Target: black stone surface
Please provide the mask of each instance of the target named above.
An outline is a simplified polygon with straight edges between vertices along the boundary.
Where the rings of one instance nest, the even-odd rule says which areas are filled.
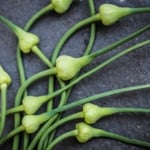
[[[74,87],[70,97],[69,102],[79,99],[105,91],[112,89],[134,85],[142,84],[150,82],[150,46],[146,46],[136,51],[125,56],[114,62],[105,68],[80,82],[79,84]],[[63,34],[73,25],[79,21],[89,16],[89,10],[87,0],[75,0],[75,1],[67,13],[61,15],[51,12],[43,17],[35,24],[31,30],[32,32],[37,34],[40,38],[40,46],[44,53],[49,57],[56,44]],[[108,117],[97,122],[94,126],[116,133],[150,142],[150,115],[146,114],[119,114],[114,116]],[[150,14],[136,14],[123,19],[113,25],[105,28],[101,23],[97,23],[97,28],[95,44],[94,43],[93,51],[100,49],[125,36],[150,23]],[[0,63],[11,76],[13,81],[8,91],[8,95],[7,108],[13,107],[15,96],[20,84],[17,68],[16,55],[16,50],[17,40],[15,36],[4,24],[0,23]],[[23,0],[25,1],[17,0],[0,0],[0,14],[6,17],[19,26],[23,27],[30,17],[40,9],[48,4],[50,0]],[[99,150],[145,150],[143,148],[126,144],[121,142],[103,138],[94,139],[84,144],[78,143],[75,138],[70,138],[65,140],[56,146],[54,150]],[[101,101],[95,101],[94,103],[104,106],[133,107],[150,108],[150,94],[149,90],[141,90],[143,91],[138,91],[106,98]],[[81,56],[88,42],[89,36],[89,26],[86,26],[71,37],[63,48],[60,54],[68,54],[76,57]],[[148,31],[131,41],[123,45],[106,55],[99,57],[81,72],[85,72],[102,62],[104,60],[121,50],[150,37],[150,32]],[[34,54],[24,55],[24,64],[27,77],[46,68],[46,67]],[[94,0],[97,11],[99,5],[105,3],[110,3],[117,4],[121,6],[142,7],[150,6],[150,0]],[[47,79],[44,79],[36,83],[29,88],[29,93],[32,95],[42,95],[47,93]],[[57,136],[64,132],[74,128],[75,124],[80,120],[70,122],[60,127],[57,133]],[[6,134],[13,129],[13,115],[7,118],[4,134]],[[10,139],[7,143],[0,147],[0,150],[11,150],[12,142]],[[81,110],[81,106],[72,110],[65,111],[64,116]]]

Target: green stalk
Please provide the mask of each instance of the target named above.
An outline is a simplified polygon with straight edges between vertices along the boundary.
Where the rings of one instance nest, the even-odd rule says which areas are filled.
[[[55,129],[61,125],[72,120],[79,119],[79,118],[83,118],[83,113],[82,112],[78,112],[78,113],[73,114],[66,117],[60,120],[59,120],[49,127],[47,130],[42,136],[39,142],[38,146],[38,150],[41,150],[44,142],[48,135],[49,134]]]
[[[90,29],[90,36],[88,44],[85,50],[84,55],[88,55],[91,51],[94,44],[96,31],[96,24],[94,23],[92,23]],[[95,14],[95,8],[93,0],[88,0],[89,8],[91,16],[94,16]]]
[[[52,150],[53,147],[57,145],[55,144],[57,144],[63,140],[68,138],[71,137],[75,136],[77,133],[77,131],[76,130],[72,130],[72,131],[67,132],[63,134],[58,137],[48,146],[46,150]]]
[[[149,13],[150,11],[150,7],[147,7],[143,8],[131,8],[132,15],[133,14],[138,13]]]
[[[125,143],[132,144],[139,146],[150,148],[150,143],[148,142],[143,141],[129,138],[122,136],[121,135],[109,132],[99,129],[97,131],[97,138],[99,136],[100,137],[104,137],[117,140]]]
[[[25,73],[23,65],[22,57],[20,47],[19,49],[19,45],[17,45],[17,57],[16,55],[17,59],[18,71],[19,72],[20,80],[21,85],[23,85],[26,79],[25,80],[26,76],[25,78]],[[16,135],[13,140],[13,143],[12,150],[18,150],[19,144],[19,135]],[[28,141],[28,137],[27,134],[24,133],[25,138],[26,136],[26,141]],[[23,96],[26,96],[27,94],[27,90],[25,90]],[[17,105],[16,105],[14,106],[19,106]],[[17,124],[16,122],[15,124]]]
[[[41,60],[49,67],[52,68],[53,67],[51,63],[48,58],[44,55],[38,47],[39,46],[34,46],[33,45],[32,50],[40,59]]]
[[[15,113],[20,112],[24,110],[22,105],[16,107],[14,107],[7,110],[6,111],[6,115],[9,115]],[[0,114],[0,119],[2,115],[3,114]]]
[[[114,108],[110,108],[112,110],[112,114],[116,114],[116,113],[130,113],[131,111],[132,113],[150,113],[150,109],[144,109],[144,108],[115,108],[115,107]],[[109,108],[109,107],[108,107]]]
[[[4,17],[0,15],[0,21],[2,22],[12,30],[16,35],[16,36],[20,36],[18,34],[18,31],[22,30],[18,27],[18,26],[14,24]]]
[[[2,84],[0,88],[1,88],[1,114],[0,129],[0,138],[2,136],[5,124],[6,118],[6,108],[7,106],[6,105],[7,101],[6,103],[7,99],[6,97],[7,93],[7,84],[3,83],[5,84]]]
[[[50,2],[50,4],[44,7],[34,14],[26,24],[24,28],[27,32],[31,27],[39,18],[47,13],[52,10],[53,10],[53,6]]]
[[[23,131],[24,131],[24,127],[23,126],[19,126],[19,127],[13,130],[4,137],[0,139],[0,145],[4,144],[4,143],[15,135]]]

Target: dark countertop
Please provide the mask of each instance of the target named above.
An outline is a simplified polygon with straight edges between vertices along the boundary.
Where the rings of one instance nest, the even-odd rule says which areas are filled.
[[[150,46],[146,46],[121,58],[113,63],[84,80],[74,87],[70,97],[69,102],[79,99],[105,91],[118,88],[147,83],[150,83],[150,51],[149,53]],[[60,38],[69,28],[77,22],[89,16],[89,10],[87,0],[76,0],[67,13],[58,16],[56,13],[52,12],[42,17],[33,27],[31,31],[37,34],[41,38],[40,46],[45,54],[49,57],[53,49]],[[146,114],[120,114],[105,118],[97,122],[94,126],[116,133],[118,133],[130,137],[150,141],[150,115]],[[137,14],[123,19],[113,25],[105,28],[101,23],[97,23],[97,28],[95,44],[94,43],[93,51],[100,49],[125,36],[150,23],[150,14]],[[7,108],[13,107],[14,102],[14,98],[19,86],[19,78],[16,61],[16,50],[17,40],[14,34],[4,25],[0,22],[0,63],[9,73],[12,77],[12,83],[8,91],[8,97]],[[48,4],[49,0],[40,1],[40,0],[33,1],[27,0],[22,1],[16,0],[0,0],[0,14],[6,17],[18,25],[23,27],[30,17],[37,11]],[[69,138],[56,146],[55,150],[74,150],[78,149],[87,150],[99,150],[97,149],[106,150],[145,150],[142,148],[126,144],[121,142],[103,138],[95,139],[91,140],[85,144],[79,144],[75,138]],[[150,108],[150,94],[149,90],[142,90],[140,91],[132,92],[106,98],[101,101],[95,101],[94,103],[104,106],[133,107]],[[72,36],[72,37],[63,48],[61,54],[68,54],[76,57],[81,56],[88,42],[89,36],[89,26],[82,29]],[[120,50],[122,50],[132,45],[150,37],[150,32],[147,32],[127,43],[123,45],[106,55],[99,57],[82,71],[83,73],[97,65]],[[46,69],[46,66],[33,54],[23,56],[27,77],[28,77],[37,72]],[[99,5],[107,2],[120,5],[120,6],[143,7],[150,6],[150,0],[117,0],[119,1],[111,0],[94,0],[96,8],[97,10]],[[29,93],[32,95],[39,95],[46,94],[47,88],[47,79],[44,79],[32,85],[29,89]],[[73,121],[62,126],[58,130],[57,135],[74,128],[75,123],[80,120],[76,121]],[[4,135],[13,128],[13,116],[9,116],[7,120]],[[0,149],[11,150],[11,141],[9,141],[0,148]],[[64,115],[79,111],[82,107],[79,107],[72,110],[68,110]]]

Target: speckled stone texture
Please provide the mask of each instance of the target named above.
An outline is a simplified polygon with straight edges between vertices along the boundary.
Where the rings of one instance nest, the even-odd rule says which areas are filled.
[[[69,102],[112,89],[134,85],[150,83],[150,46],[145,46],[132,53],[126,55],[84,80],[74,87],[70,97],[69,98]],[[65,32],[74,24],[90,15],[87,0],[75,0],[75,1],[67,13],[61,15],[51,12],[42,17],[32,28],[31,31],[40,37],[40,47],[45,55],[50,56],[56,44]],[[150,142],[150,114],[120,114],[108,117],[97,122],[94,126],[100,128],[129,137],[144,140]],[[123,19],[111,26],[107,27],[103,26],[100,22],[95,24],[97,25],[96,38],[93,49],[95,51],[104,47],[126,36],[140,28],[150,23],[150,14],[138,14],[127,17]],[[16,50],[17,40],[15,36],[4,24],[0,23],[0,63],[9,73],[12,77],[12,83],[8,91],[8,95],[7,108],[13,107],[16,93],[20,85],[20,82],[17,68],[16,55]],[[0,14],[6,17],[19,26],[23,27],[30,17],[40,9],[48,4],[50,0],[23,0],[25,1],[17,0],[0,0]],[[85,144],[79,144],[75,138],[70,138],[65,140],[56,146],[54,150],[145,150],[143,148],[126,144],[121,142],[103,138],[99,138],[91,140]],[[94,102],[99,105],[104,106],[133,107],[150,108],[150,94],[149,90],[144,90],[140,91],[137,91],[110,97]],[[89,26],[86,26],[74,34],[68,41],[62,49],[61,54],[68,54],[76,57],[82,55],[87,45],[89,38]],[[96,66],[114,54],[122,50],[139,42],[150,38],[150,31],[148,31],[126,44],[120,46],[109,53],[97,58],[88,66],[83,69],[82,72],[83,73]],[[26,76],[28,77],[42,70],[46,69],[46,66],[33,54],[23,55]],[[96,9],[97,11],[100,4],[107,3],[113,3],[121,6],[142,7],[150,6],[150,0],[94,0]],[[29,87],[29,95],[43,95],[47,93],[47,85],[48,79],[45,78]],[[66,131],[73,129],[76,123],[82,120],[76,120],[78,121],[73,121],[61,126],[58,130],[57,135],[58,136]],[[6,123],[4,134],[6,134],[13,129],[13,116],[9,116]],[[7,143],[0,147],[0,150],[11,150],[12,142],[10,139]],[[80,111],[82,107],[78,107],[64,113],[64,116],[68,115],[74,112]],[[60,99],[57,97],[56,101]]]

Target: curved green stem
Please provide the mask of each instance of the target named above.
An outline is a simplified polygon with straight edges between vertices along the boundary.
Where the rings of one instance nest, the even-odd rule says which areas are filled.
[[[84,55],[88,55],[91,51],[95,40],[96,28],[96,24],[94,23],[92,23],[90,29],[90,38],[87,46],[85,50]],[[95,14],[95,8],[93,0],[88,0],[89,8],[91,16],[94,16]]]
[[[77,131],[76,130],[72,130],[72,131],[67,132],[63,134],[58,137],[48,146],[46,150],[52,150],[53,147],[60,142],[65,139],[71,137],[75,136],[77,133]]]
[[[2,84],[0,88],[1,88],[1,114],[0,129],[0,138],[2,136],[5,123],[6,119],[6,106],[7,108],[6,103],[7,99],[6,98],[7,88],[7,84],[3,83],[5,84]]]
[[[76,24],[67,31],[60,40],[57,45],[54,51],[56,52],[54,54],[53,52],[52,59],[51,58],[52,62],[55,61],[61,48],[62,48],[64,44],[72,34],[82,27],[91,23],[99,20],[99,14],[97,14],[95,15],[90,17],[83,20]]]
[[[24,127],[22,126],[19,127],[13,130],[4,137],[0,139],[0,145],[1,145],[7,141],[7,140],[11,138],[15,135],[23,131],[24,131]]]
[[[73,114],[66,117],[60,120],[59,120],[49,127],[42,137],[41,138],[38,145],[38,150],[41,150],[44,142],[49,133],[50,133],[55,129],[61,125],[72,120],[79,119],[79,118],[83,118],[83,113],[82,112],[78,112],[78,113]]]
[[[33,24],[42,16],[52,10],[53,10],[53,6],[50,2],[50,4],[44,7],[34,14],[27,23],[24,28],[26,31],[30,29]]]
[[[48,67],[52,68],[53,67],[51,63],[48,58],[44,55],[38,47],[39,46],[33,46],[32,49],[32,53],[33,51],[35,55],[36,54]]]
[[[110,138],[113,139],[126,143],[133,144],[139,146],[150,148],[150,142],[140,141],[142,140],[133,139],[122,136],[121,135],[109,132],[99,129],[97,131],[97,136],[102,137]]]
[[[18,44],[17,47],[17,57],[16,55],[17,59],[18,71],[19,73],[21,85],[22,84],[25,82],[25,74],[22,60],[22,55]],[[26,96],[27,92],[27,90],[25,93]]]
[[[24,109],[22,105],[19,106],[11,108],[6,111],[6,115],[8,115],[19,112],[22,112]],[[2,115],[3,114],[0,114],[0,119]]]

